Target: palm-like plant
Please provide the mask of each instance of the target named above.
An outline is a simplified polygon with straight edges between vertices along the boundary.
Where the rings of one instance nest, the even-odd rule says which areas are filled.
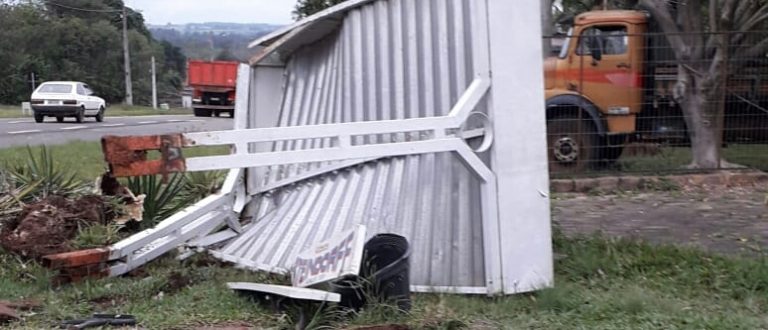
[[[217,192],[220,190],[225,177],[225,171],[206,171],[204,172],[192,172],[188,173],[184,176],[185,182],[184,188],[182,193],[188,195],[195,200],[199,200]]]
[[[144,194],[146,196],[144,200],[144,209],[142,225],[143,228],[152,227],[158,222],[174,214],[194,202],[195,200],[191,195],[182,193],[185,186],[184,174],[173,174],[166,184],[159,176],[152,175],[128,178],[127,181],[127,187],[136,195]]]
[[[43,199],[49,196],[54,195],[69,197],[81,194],[87,192],[87,185],[82,181],[77,178],[76,172],[65,167],[55,161],[50,151],[47,147],[44,146],[39,149],[39,153],[35,154],[32,148],[27,147],[27,153],[29,157],[24,161],[17,162],[9,166],[9,172],[12,182],[15,187],[33,187],[31,191],[27,192],[25,195]]]

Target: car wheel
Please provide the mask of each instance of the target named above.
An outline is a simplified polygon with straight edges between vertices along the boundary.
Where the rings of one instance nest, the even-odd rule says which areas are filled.
[[[58,123],[62,123],[64,121],[64,117],[62,116],[58,116],[57,115],[56,120]]]
[[[82,123],[84,120],[84,108],[80,108],[77,113],[75,118],[77,123]]]
[[[95,117],[96,121],[99,122],[103,122],[104,118],[104,114],[105,110],[104,107],[101,107],[98,113]]]
[[[34,114],[34,118],[36,123],[42,123],[44,120],[44,116],[39,114]]]

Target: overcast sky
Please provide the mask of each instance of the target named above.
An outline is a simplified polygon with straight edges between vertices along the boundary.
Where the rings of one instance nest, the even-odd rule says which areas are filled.
[[[142,12],[145,19],[149,24],[186,23],[219,22],[286,24],[292,22],[291,13],[296,0],[125,0],[128,6]]]

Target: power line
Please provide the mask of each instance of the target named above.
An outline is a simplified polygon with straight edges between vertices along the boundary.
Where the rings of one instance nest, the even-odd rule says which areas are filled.
[[[49,1],[45,1],[46,4],[68,9],[73,10],[85,12],[109,13],[118,13],[123,11],[121,10],[102,10],[92,9],[78,8],[65,5]]]

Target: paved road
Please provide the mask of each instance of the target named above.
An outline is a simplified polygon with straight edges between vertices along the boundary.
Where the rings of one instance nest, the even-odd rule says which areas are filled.
[[[32,118],[6,119],[0,120],[0,148],[29,145],[50,145],[61,144],[77,140],[90,141],[99,141],[103,135],[142,135],[161,134],[179,132],[189,132],[227,130],[233,128],[233,121],[229,118],[200,118],[189,115],[179,116],[153,116],[131,117],[106,117],[104,122],[98,123],[92,118],[86,118],[85,122],[79,124],[68,118],[64,123],[57,123],[54,118],[48,118],[42,123],[35,123]]]

